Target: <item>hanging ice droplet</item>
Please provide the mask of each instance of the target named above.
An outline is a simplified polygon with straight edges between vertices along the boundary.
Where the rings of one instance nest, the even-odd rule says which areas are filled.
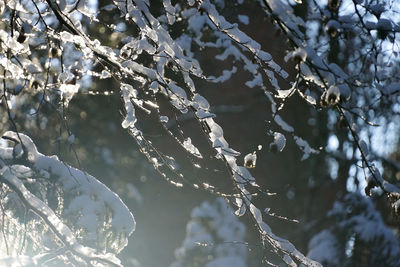
[[[244,158],[244,166],[247,168],[254,168],[256,167],[256,163],[257,157],[256,152],[251,153],[247,154]]]

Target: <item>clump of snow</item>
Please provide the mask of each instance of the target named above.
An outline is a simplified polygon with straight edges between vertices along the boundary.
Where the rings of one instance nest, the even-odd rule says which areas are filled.
[[[249,80],[244,84],[250,88],[252,88],[256,86],[260,86],[264,83],[263,82],[261,74],[258,74],[254,76],[253,80]]]
[[[284,131],[290,132],[294,132],[294,128],[284,121],[280,115],[275,115],[274,120]]]
[[[271,152],[282,152],[286,144],[286,139],[284,135],[278,132],[274,132],[274,140],[270,145],[269,147]]]
[[[135,128],[135,124],[137,120],[136,116],[135,115],[135,109],[131,101],[131,97],[136,97],[137,91],[133,89],[132,85],[126,84],[122,84],[121,88],[121,92],[125,105],[126,115],[124,120],[122,123],[122,127],[125,128]]]
[[[79,84],[61,84],[60,88],[59,89],[61,94],[61,98],[64,102],[66,107],[68,105],[70,101],[73,97],[79,90],[80,86]]]
[[[163,123],[167,123],[169,120],[170,119],[166,116],[160,116],[160,121]]]
[[[176,13],[175,7],[171,5],[171,1],[169,0],[163,0],[163,5],[165,9],[167,16],[168,22],[171,26],[175,21],[175,11]]]
[[[188,137],[183,143],[183,147],[189,152],[193,155],[199,158],[202,158],[202,156],[198,149],[198,148],[193,145],[190,137]]]
[[[307,58],[307,51],[305,49],[301,48],[297,48],[297,49],[291,52],[287,55],[285,57],[285,61],[288,61],[288,59],[294,60],[293,61],[298,63],[305,62]]]
[[[193,98],[193,104],[192,104],[196,109],[199,108],[208,111],[210,107],[210,105],[208,101],[202,96],[198,94],[195,94]]]
[[[304,153],[301,159],[302,160],[304,160],[310,157],[310,154],[318,154],[319,152],[319,151],[312,148],[310,146],[307,141],[306,141],[300,137],[296,136],[294,136],[294,139],[296,143],[300,148],[303,152]]]
[[[77,253],[86,257],[99,259],[99,261],[112,262],[119,266],[119,261],[113,253],[119,253],[127,244],[128,238],[135,229],[135,221],[130,211],[117,195],[91,175],[74,168],[59,160],[57,156],[46,156],[40,153],[31,139],[22,133],[7,132],[3,135],[12,140],[21,140],[22,143],[10,148],[7,144],[0,143],[1,179],[14,190],[16,198],[9,198],[9,201],[22,202],[37,213],[36,221],[29,230],[30,237],[40,244],[45,244],[43,240],[51,240],[53,232],[63,244],[73,250],[72,254]],[[27,166],[13,164],[16,153],[12,153],[18,145],[23,147],[20,157],[24,157],[27,162]],[[51,207],[47,204],[52,194],[55,194]],[[97,253],[90,245],[104,253]],[[21,229],[25,229],[23,225],[26,221],[22,220]],[[24,183],[31,183],[36,182],[28,187]]]
[[[330,106],[333,106],[340,102],[340,90],[337,86],[333,85],[332,86],[331,85],[325,93],[324,92],[323,99],[324,103]]]
[[[58,78],[58,82],[63,83],[65,83],[69,78],[69,74],[67,72],[63,72],[59,74],[57,80]]]
[[[250,174],[249,170],[244,167],[240,166],[238,166],[234,175],[235,181],[241,184],[249,184],[255,187],[259,187],[258,186],[255,181],[255,178]]]

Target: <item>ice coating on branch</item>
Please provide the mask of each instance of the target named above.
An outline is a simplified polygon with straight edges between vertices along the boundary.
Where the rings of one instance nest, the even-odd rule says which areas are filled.
[[[163,0],[163,5],[165,9],[167,18],[168,20],[168,22],[171,26],[175,21],[175,8],[171,5],[171,1],[169,0]]]
[[[62,41],[67,42],[74,42],[74,35],[66,31],[62,31],[60,34],[60,37]]]
[[[195,75],[201,75],[201,70],[197,61],[190,57],[184,55],[182,47],[175,41],[171,37],[167,31],[162,26],[156,18],[155,19],[149,10],[148,5],[145,1],[137,0],[133,2],[131,1],[125,3],[119,2],[115,2],[121,12],[126,16],[127,20],[132,19],[139,27],[144,35],[151,39],[153,42],[158,44],[159,48],[159,55],[173,58],[174,60],[183,70],[188,71]],[[175,8],[171,4],[169,0],[164,0],[163,5],[166,10],[169,23],[174,23]],[[147,22],[151,23],[149,26]]]
[[[124,68],[130,69],[131,71],[136,72],[140,74],[142,74],[153,80],[156,80],[157,76],[157,73],[152,69],[146,67],[136,62],[131,60],[126,60],[128,61],[125,61],[120,65]]]
[[[125,128],[134,128],[137,120],[135,114],[135,109],[132,103],[131,98],[132,97],[136,97],[136,90],[134,90],[132,86],[127,84],[122,84],[121,88],[121,92],[125,106],[126,111],[126,115],[124,120],[122,123],[122,127]]]
[[[261,211],[252,204],[250,204],[250,208],[249,208],[251,213],[255,219],[258,224],[260,224],[264,221],[262,219],[262,215]]]
[[[274,0],[267,0],[264,2],[266,2],[272,11],[273,14],[277,16],[284,21],[285,21],[285,27],[289,28],[292,31],[293,35],[297,35],[297,38],[302,39],[304,38],[304,34],[300,30],[298,26],[306,26],[303,20],[299,17],[294,15],[295,13],[292,7],[291,7],[285,2]]]
[[[294,257],[303,264],[307,266],[319,267],[323,266],[321,264],[306,257],[294,247],[294,245],[287,240],[281,238],[272,233],[271,228],[263,221],[262,217],[262,213],[257,207],[250,203],[249,205],[249,209],[252,216],[262,231],[261,234],[269,237],[269,243],[274,247],[279,249],[285,253],[283,257],[285,262],[291,262],[293,261],[292,257]]]
[[[314,74],[311,70],[305,63],[302,63],[298,66],[300,66],[300,69],[303,76],[302,76],[304,80],[313,82],[318,85],[321,86],[323,86],[324,85],[322,81],[320,80],[318,76]]]
[[[204,119],[204,120],[207,124],[210,130],[209,135],[210,140],[212,144],[212,147],[216,149],[220,154],[225,156],[232,160],[230,164],[232,168],[236,168],[236,161],[235,157],[240,155],[240,153],[236,151],[229,147],[229,146],[223,135],[223,131],[222,127],[215,122],[212,118],[209,117]]]
[[[9,73],[6,73],[6,77],[9,78],[19,79],[24,78],[24,73],[22,69],[17,65],[12,62],[12,61],[5,57],[4,57],[0,59],[0,67],[1,65],[4,69],[8,70]]]
[[[25,46],[17,41],[15,37],[14,38],[10,36],[7,32],[1,29],[0,30],[0,39],[2,43],[2,45],[6,46],[12,53],[14,55],[29,53],[29,49]]]
[[[283,78],[287,78],[288,74],[277,64],[272,60],[272,56],[268,53],[262,50],[260,44],[253,39],[248,36],[242,31],[239,29],[237,24],[232,24],[227,21],[224,17],[219,14],[215,6],[208,0],[201,2],[201,6],[207,13],[209,18],[214,26],[231,39],[239,44],[244,47],[253,54],[254,54],[255,58],[265,64],[269,67],[275,72]],[[271,71],[270,73],[266,72],[271,81],[275,78]]]
[[[92,14],[93,10],[93,9],[91,10],[89,9],[88,4],[89,1],[87,0],[77,0],[74,4],[73,2],[73,7],[76,7],[76,10],[80,12],[82,14],[86,16],[91,19],[96,21],[97,20],[95,16]],[[68,7],[70,7],[69,5]]]
[[[237,182],[244,185],[251,185],[254,187],[259,187],[256,182],[254,177],[251,174],[247,168],[241,166],[237,166],[234,176],[236,182]]]
[[[235,198],[235,202],[233,203],[237,206],[237,210],[235,211],[235,215],[239,217],[244,215],[246,211],[246,207],[241,198]]]
[[[196,109],[200,108],[201,109],[208,111],[210,107],[210,105],[208,101],[202,96],[196,93],[193,98],[193,104]]]
[[[192,144],[191,138],[187,138],[183,143],[184,148],[190,153],[195,156],[199,158],[202,158],[202,156],[198,149]]]
[[[168,85],[168,87],[174,95],[182,99],[183,100],[187,100],[187,95],[185,91],[181,87],[177,86],[174,82],[170,82]]]

